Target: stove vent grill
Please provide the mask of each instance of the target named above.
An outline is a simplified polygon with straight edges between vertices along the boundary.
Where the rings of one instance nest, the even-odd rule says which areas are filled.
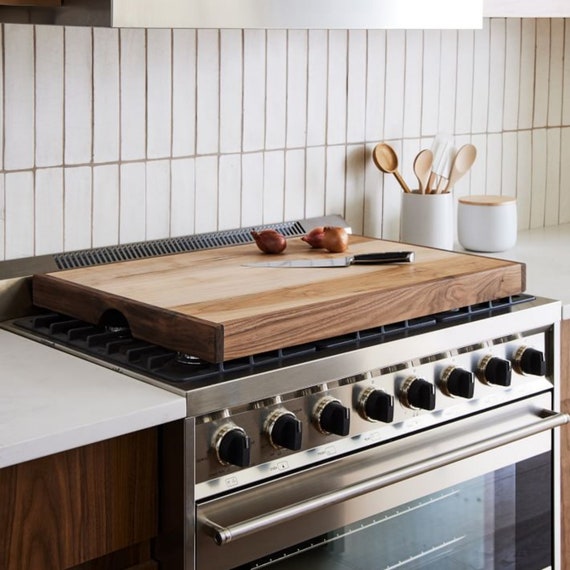
[[[252,243],[251,230],[270,229],[275,229],[287,237],[303,236],[307,232],[299,221],[281,223],[200,234],[170,238],[83,250],[59,254],[54,256],[58,269],[68,269],[85,267],[178,253]]]

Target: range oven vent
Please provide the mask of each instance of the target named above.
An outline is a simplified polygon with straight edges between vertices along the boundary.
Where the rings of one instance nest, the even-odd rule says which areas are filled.
[[[289,222],[206,233],[112,246],[62,253],[54,256],[58,269],[70,269],[165,255],[251,243],[254,241],[251,235],[251,230],[268,229],[275,229],[287,237],[303,236],[307,232],[299,221]]]

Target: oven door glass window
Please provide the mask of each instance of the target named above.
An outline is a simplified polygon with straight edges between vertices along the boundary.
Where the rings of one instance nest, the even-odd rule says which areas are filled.
[[[390,570],[394,569],[451,570],[542,570],[552,566],[553,517],[551,507],[552,486],[551,453],[547,452],[540,455],[469,480],[312,539],[238,568],[243,569],[270,568],[274,570]]]

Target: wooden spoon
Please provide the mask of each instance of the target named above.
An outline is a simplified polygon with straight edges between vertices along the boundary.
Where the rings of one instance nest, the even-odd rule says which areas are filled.
[[[405,193],[411,193],[410,189],[398,171],[398,158],[394,149],[386,143],[378,143],[374,149],[372,155],[375,165],[384,173],[394,174]]]
[[[454,159],[447,184],[444,189],[444,192],[449,192],[461,177],[466,174],[473,164],[477,155],[477,151],[475,146],[471,144],[466,144],[459,149]]]
[[[419,190],[421,194],[425,194],[427,189],[428,182],[433,162],[433,155],[432,151],[428,149],[421,150],[416,157],[413,164],[413,169],[419,184]]]

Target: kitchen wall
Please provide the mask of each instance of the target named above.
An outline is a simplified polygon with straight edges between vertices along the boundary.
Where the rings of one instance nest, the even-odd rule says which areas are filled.
[[[455,195],[487,193],[517,195],[520,229],[570,222],[570,19],[491,19],[478,31],[392,31],[122,30],[9,25],[0,27],[3,54],[0,71],[0,260],[11,258],[294,219],[329,213],[342,213],[357,232],[397,240],[401,191],[393,178],[377,171],[370,158],[371,149],[381,140],[389,140],[400,153],[401,170],[410,185],[415,181],[411,169],[414,155],[440,132],[453,134],[458,145],[472,141],[480,152],[472,173],[456,186]]]

